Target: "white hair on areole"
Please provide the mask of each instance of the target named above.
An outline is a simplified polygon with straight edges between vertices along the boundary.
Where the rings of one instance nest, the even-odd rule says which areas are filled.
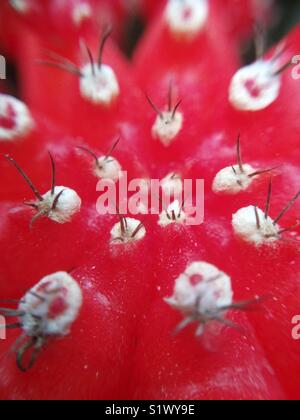
[[[37,203],[39,212],[44,212],[47,217],[55,222],[63,224],[63,223],[70,222],[73,216],[80,211],[81,207],[81,200],[77,193],[73,190],[69,188],[61,186],[56,186],[52,195],[52,191],[48,191],[47,193],[42,196],[43,201]],[[57,203],[54,207],[54,204],[57,199]]]
[[[169,147],[175,139],[181,130],[183,126],[183,115],[178,109],[175,113],[172,111],[166,111],[157,116],[153,126],[152,127],[152,135],[154,139],[159,139],[165,147]]]
[[[165,16],[165,20],[172,33],[176,35],[190,38],[195,36],[205,25],[207,21],[209,10],[208,0],[169,0],[166,7]]]
[[[173,173],[168,174],[165,178],[162,179],[161,184],[162,189],[165,194],[172,194],[177,195],[182,194],[183,190],[183,181],[180,175],[173,172]]]
[[[233,77],[229,89],[229,100],[233,107],[239,110],[246,111],[258,111],[266,108],[274,102],[279,96],[281,85],[281,78],[279,74],[277,74],[278,66],[273,61],[259,60],[252,64],[244,67],[237,71]]]
[[[280,233],[280,228],[270,217],[266,217],[265,213],[260,209],[253,206],[249,206],[241,209],[233,215],[232,224],[235,234],[247,242],[252,243],[257,246],[262,245],[268,243],[273,243],[277,241],[279,237]]]
[[[22,138],[29,134],[33,128],[34,124],[33,119],[31,115],[29,110],[25,104],[19,100],[9,95],[4,94],[0,94],[0,116],[3,121],[7,120],[7,125],[0,121],[0,141],[12,141],[17,138]]]
[[[21,318],[22,327],[27,336],[32,337],[63,336],[69,333],[71,326],[77,318],[82,305],[83,298],[81,289],[77,282],[66,272],[58,272],[45,277],[37,284],[27,292],[20,302],[19,307],[19,311],[23,314]]]
[[[103,156],[98,158],[97,162],[98,163],[94,165],[94,172],[97,178],[105,180],[112,180],[113,182],[117,182],[120,178],[121,176],[122,168],[119,162],[114,158],[110,156]]]
[[[185,318],[179,328],[182,329],[191,322],[195,321],[200,323],[196,333],[197,335],[201,335],[204,331],[204,327],[207,322],[219,319],[225,315],[227,310],[233,303],[233,291],[230,277],[215,266],[204,262],[194,262],[188,266],[184,273],[181,274],[175,281],[174,289],[172,297],[166,299],[166,302],[174,308],[182,312]]]
[[[183,209],[182,206],[178,200],[175,200],[174,202],[170,204],[166,210],[163,210],[159,217],[159,219],[158,224],[163,227],[165,227],[171,224],[183,224],[185,223],[187,218],[186,214]]]
[[[138,220],[133,218],[123,217],[121,221],[114,225],[111,231],[111,237],[112,243],[118,244],[122,244],[134,242],[138,241],[144,238],[146,234],[146,229],[142,222]]]
[[[255,173],[255,169],[251,165],[243,164],[243,172],[238,165],[227,167],[218,172],[214,179],[212,188],[215,193],[219,193],[236,194],[249,188],[255,178],[250,176]]]
[[[93,11],[91,5],[85,2],[81,1],[73,6],[72,13],[72,18],[75,25],[79,27],[82,23],[84,21],[92,17],[93,13]]]
[[[103,64],[99,66],[88,63],[81,69],[80,86],[80,91],[82,96],[89,101],[97,105],[109,106],[113,102],[115,98],[119,96],[120,90],[119,84],[116,75],[114,71],[110,66]]]

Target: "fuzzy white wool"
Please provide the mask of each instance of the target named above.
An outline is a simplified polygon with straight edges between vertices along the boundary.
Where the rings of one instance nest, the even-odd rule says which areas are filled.
[[[254,177],[248,176],[252,174],[256,171],[251,165],[245,164],[243,166],[243,173],[238,165],[224,168],[217,174],[213,182],[213,186],[212,187],[214,192],[217,193],[236,194],[240,192],[248,189],[254,180]]]
[[[203,28],[206,23],[208,16],[209,11],[208,0],[169,0],[168,5],[167,3],[165,14],[165,18],[166,22],[172,33],[179,35],[188,37],[192,37],[196,35]]]
[[[166,211],[165,210],[160,214],[158,224],[163,227],[167,226],[174,223],[180,224],[184,224],[186,221],[186,215],[182,208],[182,206],[178,200],[175,200],[174,202],[169,205]]]
[[[149,214],[149,194],[151,190],[151,183],[150,179],[142,179],[138,180],[138,184],[136,185],[139,190],[140,194],[143,198],[137,202],[135,210],[138,212],[134,214],[142,214],[146,215]]]
[[[20,312],[24,313],[21,319],[24,332],[29,336],[63,336],[68,334],[71,326],[77,318],[83,302],[82,292],[77,282],[66,272],[58,272],[45,277],[24,296],[19,305]],[[56,317],[52,315],[53,307],[58,303],[61,308]]]
[[[25,14],[29,11],[29,7],[28,0],[9,0],[10,5],[18,12],[22,14]]]
[[[91,7],[88,3],[82,2],[80,2],[73,7],[72,13],[72,17],[73,21],[76,26],[80,26],[84,20],[86,20],[92,17],[93,11]]]
[[[246,111],[256,111],[264,109],[273,103],[279,96],[281,85],[281,79],[279,75],[276,75],[276,67],[273,62],[269,61],[259,60],[252,64],[242,68],[233,76],[229,90],[229,99],[231,103],[236,109]]]
[[[109,106],[116,97],[118,97],[120,90],[119,84],[115,73],[111,67],[107,65],[103,64],[100,67],[97,65],[86,64],[81,70],[82,75],[80,79],[80,90],[83,97],[89,101],[97,105]]]
[[[165,300],[172,306],[188,316],[202,317],[204,319],[214,315],[219,315],[222,310],[232,305],[233,299],[233,292],[230,277],[216,267],[205,262],[194,262],[188,267],[184,273],[179,276],[175,282],[174,292],[172,297]]]
[[[175,173],[172,173],[168,175],[161,181],[161,186],[164,193],[167,194],[171,194],[178,195],[182,193],[183,189],[183,182],[181,177]]]
[[[95,165],[94,170],[96,176],[100,179],[107,180],[111,180],[115,182],[117,182],[119,179],[121,175],[122,168],[120,164],[117,160],[112,157],[107,157],[103,156],[98,159],[98,165]]]
[[[139,220],[131,218],[124,218],[125,232],[122,231],[122,226],[121,222],[115,224],[111,231],[111,238],[114,243],[126,243],[131,242],[138,241],[144,238],[146,234],[146,230],[144,224],[137,232],[137,230],[141,223]]]
[[[158,115],[152,128],[152,135],[154,139],[159,139],[164,146],[168,147],[180,132],[183,126],[183,114],[178,111],[173,116],[173,112],[166,111],[159,115]]]
[[[39,211],[44,211],[47,216],[52,220],[59,223],[65,223],[71,220],[73,215],[79,212],[81,207],[81,200],[77,193],[72,189],[61,186],[56,186],[54,192],[54,194],[50,191],[43,195],[43,201],[39,202],[38,201]],[[52,209],[56,197],[61,193],[57,202],[55,209]]]
[[[9,112],[10,108],[14,114],[13,119],[13,123],[14,123],[12,128],[8,128],[0,124],[0,141],[11,141],[17,138],[21,138],[26,136],[33,128],[34,124],[33,119],[27,107],[24,103],[13,97],[5,94],[0,94],[0,116],[3,118],[11,118]]]
[[[140,180],[139,178],[138,186],[140,190],[141,193],[146,194],[148,195],[150,191],[151,187],[151,180],[146,178],[141,178]]]
[[[261,245],[265,243],[271,243],[278,240],[280,229],[269,216],[266,220],[265,214],[261,209],[257,208],[260,225],[258,229],[257,222],[254,205],[249,207],[243,208],[233,215],[232,223],[235,234],[242,238],[244,240],[248,242],[252,243],[256,245]]]

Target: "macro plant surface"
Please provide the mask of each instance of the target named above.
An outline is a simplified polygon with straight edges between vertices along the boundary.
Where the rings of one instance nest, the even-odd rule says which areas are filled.
[[[6,82],[1,83],[0,104],[0,256],[0,316],[6,320],[7,338],[0,341],[0,399],[299,399],[300,378],[300,343],[292,334],[294,317],[300,314],[300,231],[298,222],[300,209],[300,117],[300,76],[297,57],[300,53],[300,27],[296,27],[286,38],[267,50],[261,22],[271,15],[270,2],[210,0],[182,0],[129,2],[100,0],[10,0],[0,4],[1,45],[5,55],[17,68],[20,95],[17,99]],[[121,215],[116,202],[116,215],[100,215],[95,208],[99,193],[95,187],[100,179],[116,186],[121,181],[121,171],[126,171],[129,180],[142,179],[141,190],[153,179],[161,179],[163,191],[182,192],[184,179],[205,179],[205,222],[194,227],[187,223],[185,203],[174,202],[157,215],[150,215],[140,206],[140,213]],[[124,23],[132,9],[144,16],[146,28],[130,62],[119,50],[124,38]],[[256,60],[245,66],[240,57],[241,43],[254,36],[256,43]]]

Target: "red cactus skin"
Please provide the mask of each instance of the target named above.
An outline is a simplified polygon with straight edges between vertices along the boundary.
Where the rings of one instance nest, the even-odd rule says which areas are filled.
[[[171,163],[182,166],[185,159],[193,154],[198,142],[198,137],[206,137],[211,130],[216,108],[222,113],[222,109],[227,100],[227,87],[232,75],[240,65],[235,49],[227,49],[227,53],[224,57],[223,51],[227,48],[228,40],[215,9],[211,9],[205,26],[194,36],[189,39],[172,34],[166,23],[165,12],[165,7],[147,30],[138,47],[134,57],[136,78],[143,90],[160,111],[168,109],[170,85],[172,85],[172,108],[182,101],[178,110],[183,116],[183,126],[176,137],[169,142],[168,147],[158,140],[154,142],[151,130],[157,116],[154,110],[148,105],[144,112],[145,116],[145,130],[146,134],[145,143],[151,150],[157,164],[163,168]],[[208,79],[207,75],[211,69],[211,62],[214,62],[213,70],[216,76]],[[153,45],[155,45],[155,56],[153,56]],[[146,70],[151,67],[151,72]],[[210,102],[210,106],[205,105]]]
[[[293,367],[293,371],[298,372],[299,368],[297,342],[292,337],[290,325],[292,319],[298,311],[299,286],[297,276],[299,263],[298,258],[298,246],[295,240],[295,236],[290,237],[286,236],[281,238],[275,246],[263,246],[257,249],[253,244],[248,244],[236,236],[231,237],[232,227],[226,219],[211,219],[204,229],[204,239],[207,244],[217,240],[222,244],[225,254],[230,255],[230,261],[225,262],[215,251],[214,247],[210,246],[208,250],[209,255],[218,263],[223,262],[225,271],[231,273],[237,300],[244,300],[256,294],[263,297],[259,310],[253,310],[247,313],[248,318],[255,330],[256,336],[259,340],[269,361],[274,368],[275,373],[286,393],[290,398],[298,398],[297,380],[287,380],[286,373]],[[280,356],[279,348],[284,349],[285,358]],[[270,279],[266,284],[262,279],[264,278]],[[243,265],[247,267],[246,271],[242,269]],[[271,337],[276,336],[276,341]],[[235,264],[231,259],[234,258]]]
[[[159,299],[152,306],[148,320],[143,325],[144,333],[139,343],[134,385],[135,387],[134,398],[189,399],[214,399],[218,400],[255,399],[281,399],[285,397],[281,388],[274,378],[273,374],[268,371],[268,363],[265,358],[263,350],[260,350],[254,335],[250,336],[251,326],[242,314],[238,321],[248,332],[247,337],[229,330],[217,338],[226,340],[222,343],[216,339],[213,351],[208,351],[194,347],[192,331],[186,332],[180,337],[173,337],[165,333],[178,323],[178,318],[172,315]],[[164,315],[164,321],[160,328],[159,332],[151,327],[159,322],[156,315],[158,311]],[[148,350],[151,342],[157,339],[158,333],[160,338],[158,348],[150,354]],[[216,353],[222,346],[222,355],[216,358]],[[205,360],[206,368],[201,369]],[[253,351],[253,347],[257,348],[254,355]],[[238,355],[234,351],[238,348]],[[179,366],[184,366],[180,370]]]
[[[13,133],[17,120],[7,106],[0,116],[0,162],[1,180],[0,203],[0,314],[21,322],[19,328],[8,332],[8,340],[0,342],[0,398],[12,400],[49,399],[210,399],[272,399],[299,399],[299,342],[292,338],[293,318],[300,311],[299,262],[299,161],[295,150],[299,133],[298,98],[291,103],[291,93],[298,90],[297,80],[291,78],[291,68],[284,68],[280,92],[272,102],[260,110],[234,109],[229,93],[232,79],[241,65],[237,47],[250,32],[253,18],[265,12],[252,8],[252,1],[236,1],[234,6],[211,0],[208,21],[193,38],[174,36],[164,19],[165,2],[140,2],[141,9],[148,17],[148,28],[137,49],[132,64],[126,61],[116,46],[117,37],[104,43],[104,51],[94,72],[101,72],[106,64],[114,73],[120,90],[106,101],[91,94],[90,86],[82,85],[84,64],[91,64],[90,53],[96,67],[101,32],[93,20],[76,29],[70,18],[71,2],[47,2],[33,13],[20,16],[5,4],[1,5],[1,19],[11,23],[14,33],[4,26],[4,33],[10,35],[3,43],[19,70],[21,95],[34,124],[27,130]],[[178,174],[184,179],[205,179],[205,223],[197,226],[181,224],[186,208],[182,207],[179,214],[166,212],[167,225],[156,215],[99,215],[96,210],[99,157],[116,159],[129,178],[161,179],[169,174]],[[46,276],[57,276],[60,271],[82,292],[83,303],[67,326],[54,333],[49,326],[61,327],[53,311],[65,310],[67,299],[63,293],[61,305],[48,308],[48,300],[37,295],[35,285]],[[189,280],[193,290],[204,284],[193,308],[191,323],[184,328],[182,322],[191,316],[190,308],[174,304],[178,281],[183,278]],[[92,10],[110,11],[122,28],[125,13],[119,2],[91,1]],[[299,51],[299,31],[298,27],[287,38],[287,48],[280,56],[282,66]],[[35,316],[36,331],[30,336],[30,296],[36,306],[43,306],[44,324]],[[189,277],[187,271],[194,263],[210,265],[218,274],[207,279],[202,271]],[[66,209],[61,208],[66,188],[76,192]],[[25,332],[28,348],[16,341]],[[83,56],[78,41],[83,35],[86,43]],[[224,289],[209,294],[218,280]],[[73,62],[75,67],[56,57],[53,52]],[[214,306],[216,312],[204,311],[205,303]],[[202,336],[195,337],[201,323],[205,326]],[[216,306],[223,297],[228,304]],[[104,84],[110,86],[112,78],[108,77]],[[32,221],[42,207],[45,211]],[[64,185],[61,195],[55,189]]]
[[[299,293],[300,293],[297,268],[299,265],[298,251],[294,244],[287,244],[283,243],[275,250],[266,249],[261,251],[259,256],[250,248],[243,248],[238,246],[237,256],[242,260],[245,259],[248,263],[249,270],[244,274],[245,284],[249,284],[250,295],[254,290],[262,296],[270,292],[270,297],[264,304],[264,313],[260,312],[252,313],[249,317],[250,321],[254,326],[257,336],[262,344],[268,359],[275,368],[276,374],[288,395],[294,399],[298,398],[298,387],[297,380],[291,379],[287,380],[287,374],[292,368],[296,376],[300,370],[299,360],[297,356],[298,350],[298,343],[293,338],[290,331],[290,325],[291,321],[299,309]],[[268,285],[263,284],[259,279],[260,275],[270,278]],[[279,356],[279,349],[284,352],[285,358]],[[263,261],[264,266],[260,269],[258,261]],[[276,316],[276,326],[272,320]],[[276,341],[271,339],[276,334]],[[269,270],[272,263],[273,269]],[[274,267],[274,261],[278,262]]]
[[[25,375],[16,382],[16,378],[19,374],[13,359],[6,363],[3,375],[4,380],[1,384],[1,396],[8,398],[26,399],[37,398],[56,398],[60,395],[68,399],[82,399],[109,398],[128,398],[127,391],[127,385],[134,361],[135,336],[141,314],[145,308],[145,302],[151,299],[153,293],[151,279],[148,275],[151,271],[149,244],[148,240],[141,244],[130,249],[110,247],[109,242],[109,230],[117,220],[107,220],[101,222],[107,228],[103,236],[106,246],[102,243],[94,246],[94,253],[90,259],[91,262],[74,269],[70,272],[82,287],[84,302],[80,318],[74,328],[74,333],[68,340],[62,340],[58,347],[53,342],[47,355],[41,354],[40,360],[46,357],[40,366],[36,368],[35,377],[32,385],[32,377]],[[50,393],[48,383],[41,384],[40,379],[47,364],[49,368],[56,366],[51,375],[52,380],[56,382],[63,371],[65,382],[60,384],[60,389],[54,389]],[[74,357],[67,373],[65,364],[58,354],[71,352],[74,347],[79,351],[73,352]],[[2,357],[7,358],[6,352],[13,342],[15,335],[5,344],[5,348],[1,348]],[[77,383],[76,378],[82,374],[84,378],[83,382]],[[141,260],[145,261],[143,265],[139,264]],[[86,252],[84,257],[89,260]],[[140,265],[140,271],[135,270]],[[140,287],[141,279],[144,284]]]
[[[195,347],[194,337],[195,325],[176,335],[175,330],[181,319],[177,312],[169,310],[164,301],[165,296],[171,296],[175,278],[184,271],[187,265],[196,260],[206,260],[210,255],[210,262],[219,263],[220,257],[209,252],[209,247],[216,239],[202,233],[195,235],[192,228],[181,228],[174,225],[161,230],[157,230],[157,237],[161,247],[157,273],[158,277],[156,293],[147,316],[142,320],[139,331],[140,337],[136,351],[137,356],[133,378],[132,392],[134,398],[183,399],[279,399],[284,398],[284,393],[281,387],[267,368],[268,363],[265,358],[263,350],[260,349],[248,320],[244,314],[232,314],[232,320],[242,327],[242,331],[235,331],[231,329],[215,335],[211,331],[202,337]],[[155,350],[150,346],[153,339],[158,345]],[[257,362],[250,363],[251,369],[247,362],[257,357]],[[243,385],[246,380],[247,388]]]
[[[203,80],[206,69],[211,64],[212,56],[214,56],[215,70],[217,74],[219,67],[223,62],[223,69],[227,74],[237,63],[237,56],[234,49],[230,49],[225,57],[221,57],[221,52],[227,43],[227,39],[218,16],[214,9],[210,10],[209,14],[203,27],[189,39],[172,34],[167,25],[165,17],[165,7],[148,29],[148,30],[137,49],[135,56],[135,69],[140,82],[144,89],[156,80],[157,82],[170,73],[182,72],[183,67],[188,74],[188,69],[192,74],[193,78],[197,76],[197,80]],[[157,48],[154,58],[150,52],[155,44]],[[150,66],[152,70],[150,74],[144,70]],[[207,51],[206,55],[201,54],[203,50]],[[219,42],[214,42],[217,38]]]
[[[230,34],[240,43],[243,40],[247,40],[253,29],[254,22],[263,22],[267,24],[271,23],[274,15],[272,7],[274,2],[272,1],[264,1],[258,2],[254,0],[250,0],[246,1],[242,0],[234,0],[234,2],[227,1],[223,2],[219,0],[215,2],[219,4],[219,8],[226,14]]]

